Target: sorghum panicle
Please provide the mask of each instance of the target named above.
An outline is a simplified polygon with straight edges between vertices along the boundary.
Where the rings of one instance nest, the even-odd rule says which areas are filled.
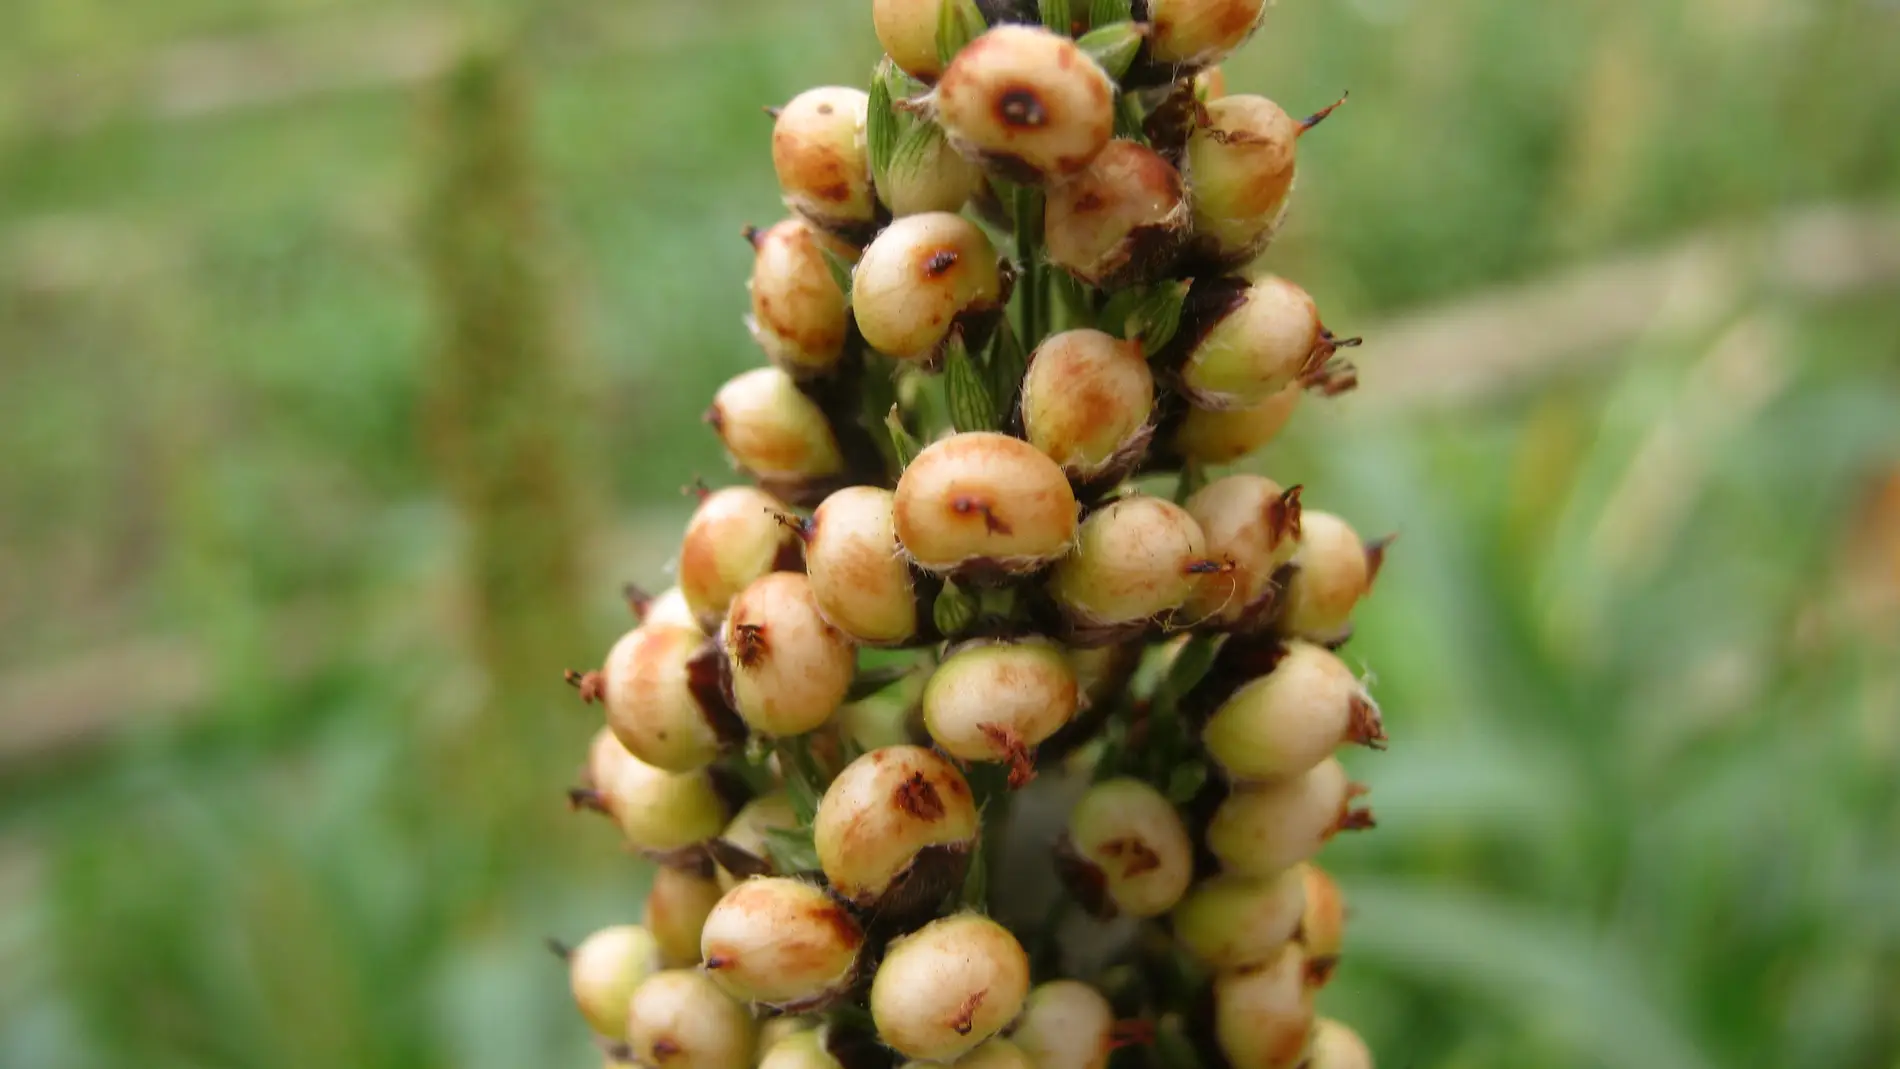
[[[1386,723],[1346,645],[1386,551],[1253,458],[1286,431],[1306,395],[1337,396],[1359,382],[1311,293],[1263,261],[1292,204],[1300,137],[1332,109],[1298,120],[1265,96],[1230,92],[1219,64],[1258,29],[1267,0],[871,0],[871,27],[886,53],[866,89],[833,85],[782,96],[766,146],[788,216],[754,231],[745,323],[762,355],[718,389],[706,416],[745,486],[704,489],[678,548],[675,585],[656,596],[626,588],[638,624],[571,684],[604,710],[570,803],[610,816],[629,849],[658,864],[640,925],[606,927],[566,954],[575,1003],[610,1057],[657,1069],[1106,1069],[1116,1049],[1141,1044],[1153,1069],[1370,1069],[1370,1051],[1352,1030],[1315,1012],[1345,948],[1343,893],[1313,859],[1337,833],[1373,826],[1340,751],[1385,746]]]

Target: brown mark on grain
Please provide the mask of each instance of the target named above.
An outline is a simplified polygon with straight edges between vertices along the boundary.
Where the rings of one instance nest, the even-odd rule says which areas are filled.
[[[1010,535],[1012,531],[1009,525],[996,515],[992,505],[980,497],[961,495],[951,499],[951,510],[959,516],[981,515],[988,533],[993,534]]]
[[[920,821],[935,821],[941,819],[945,814],[946,810],[939,793],[923,772],[914,772],[894,791],[894,799],[900,809]]]
[[[1049,121],[1048,108],[1037,91],[1031,87],[1016,85],[1004,89],[997,95],[995,107],[996,117],[1006,129],[1013,130],[1037,129],[1047,125]]]
[[[662,1063],[683,1052],[683,1046],[671,1037],[661,1037],[655,1039],[651,1045],[651,1053],[654,1061]]]
[[[933,280],[941,278],[953,269],[960,261],[960,254],[953,249],[938,249],[930,252],[923,262],[923,272],[926,277]]]
[[[1104,842],[1100,848],[1105,857],[1122,862],[1122,877],[1131,878],[1159,869],[1162,863],[1161,858],[1152,848],[1138,837],[1130,836]]]
[[[1306,962],[1304,979],[1307,986],[1315,988],[1324,986],[1330,981],[1340,958],[1336,955],[1313,958]]]
[[[968,1036],[974,1028],[974,1017],[981,1007],[987,995],[987,989],[974,992],[967,997],[959,1007],[956,1014],[949,1023],[953,1031],[960,1036]]]
[[[843,907],[833,902],[811,908],[807,916],[822,926],[829,928],[836,944],[857,948],[863,941],[863,934],[859,925]]]
[[[1003,761],[1007,762],[1010,768],[1008,784],[1011,789],[1020,789],[1035,778],[1035,762],[1033,749],[1025,744],[1020,735],[1000,724],[985,722],[978,725],[978,729]]]
[[[756,668],[769,653],[769,643],[767,638],[765,625],[752,623],[737,623],[734,627],[736,634],[734,656],[740,666],[747,669]]]

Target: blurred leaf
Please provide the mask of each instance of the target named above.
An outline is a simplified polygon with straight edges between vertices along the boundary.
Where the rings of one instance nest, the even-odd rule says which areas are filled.
[[[1053,32],[1068,34],[1073,26],[1071,11],[1070,0],[1039,0],[1038,8],[1043,25]]]
[[[1350,911],[1348,934],[1353,954],[1417,974],[1421,982],[1455,985],[1526,1016],[1555,1023],[1581,1063],[1618,1065],[1637,1069],[1709,1069],[1711,1064],[1695,1040],[1642,984],[1643,970],[1593,931],[1577,929],[1560,917],[1539,915],[1511,902],[1465,892],[1342,879]]]

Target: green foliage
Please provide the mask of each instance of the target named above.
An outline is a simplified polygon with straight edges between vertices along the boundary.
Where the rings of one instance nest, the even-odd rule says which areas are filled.
[[[778,213],[758,105],[876,60],[860,5],[553,3],[524,18],[522,146],[466,154],[469,168],[516,161],[533,192],[457,201],[442,189],[441,120],[423,116],[415,85],[235,78],[186,44],[244,46],[253,31],[321,68],[326,47],[392,37],[379,8],[341,0],[90,5],[25,0],[0,42],[0,627],[5,721],[78,728],[67,680],[106,680],[113,741],[56,753],[4,751],[0,1065],[469,1067],[591,1064],[557,969],[537,941],[637,917],[644,876],[597,817],[562,814],[559,793],[599,718],[558,685],[507,691],[471,647],[486,643],[511,664],[585,663],[628,625],[613,588],[563,594],[566,573],[661,581],[692,473],[724,482],[724,460],[695,417],[718,382],[758,362],[740,322],[747,255],[731,234]],[[1891,1066],[1900,970],[1893,633],[1852,612],[1842,549],[1871,469],[1896,455],[1893,290],[1850,304],[1802,306],[1746,277],[1699,326],[1663,321],[1596,369],[1442,414],[1399,409],[1375,332],[1359,355],[1365,394],[1303,419],[1253,467],[1333,495],[1308,504],[1401,536],[1345,656],[1378,675],[1392,748],[1349,759],[1387,829],[1328,848],[1352,903],[1347,970],[1320,997],[1394,1067]],[[1294,214],[1266,263],[1307,285],[1342,328],[1805,202],[1887,199],[1900,190],[1900,78],[1883,15],[1864,4],[1823,3],[1790,20],[1778,5],[1467,3],[1429,5],[1282,3],[1227,82],[1305,113],[1351,85],[1355,104],[1303,139]],[[575,460],[475,471],[499,455],[440,431],[443,336],[410,220],[431,203],[444,233],[437,258],[494,317],[466,330],[506,395],[456,422],[494,440],[539,441],[551,417]],[[467,560],[486,554],[512,630],[480,641]],[[485,706],[512,740],[479,766],[449,766]],[[507,525],[478,533],[461,505],[492,477]],[[471,814],[489,806],[520,822],[501,847]],[[553,379],[541,361],[569,350],[593,355]],[[540,629],[549,619],[587,635],[581,649]]]

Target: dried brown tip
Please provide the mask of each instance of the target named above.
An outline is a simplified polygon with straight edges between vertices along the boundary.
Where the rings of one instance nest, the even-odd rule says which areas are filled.
[[[734,627],[737,634],[735,657],[740,666],[749,669],[757,666],[769,652],[769,645],[764,624],[742,623]]]
[[[915,772],[894,791],[894,800],[904,812],[919,820],[934,821],[941,819],[946,811],[942,798],[922,772]]]
[[[564,679],[570,685],[576,688],[579,696],[584,703],[591,704],[604,698],[605,690],[605,677],[600,671],[591,671],[583,673],[569,669],[564,672]]]
[[[759,245],[763,232],[761,229],[753,225],[748,224],[744,226],[741,232],[747,243],[755,248]]]
[[[1116,1021],[1112,1024],[1109,1033],[1108,1049],[1112,1051],[1131,1046],[1148,1046],[1154,1042],[1156,1031],[1153,1021],[1143,1018],[1134,1018]]]
[[[981,1007],[987,995],[987,989],[974,992],[963,1001],[956,1014],[949,1023],[953,1031],[962,1036],[968,1035],[973,1029],[974,1017]]]
[[[651,1052],[654,1059],[663,1062],[680,1053],[683,1049],[677,1041],[667,1037],[655,1039],[651,1046]]]
[[[694,497],[703,503],[712,493],[711,489],[702,478],[695,478],[693,482],[681,488],[682,494]],[[717,406],[706,413],[706,418],[717,429],[721,418],[717,417]]]
[[[703,965],[707,970],[717,971],[731,965],[733,961],[723,956],[715,955],[704,959]]]
[[[1101,847],[1103,854],[1122,863],[1122,877],[1132,878],[1157,869],[1161,866],[1161,858],[1149,845],[1137,837],[1131,836],[1105,841]]]
[[[1318,367],[1305,372],[1300,379],[1301,388],[1315,391],[1327,397],[1338,396],[1357,388],[1359,381],[1356,367],[1351,363],[1342,359],[1330,359]]]
[[[952,510],[959,515],[966,515],[977,513],[983,515],[987,533],[1007,535],[1012,533],[1010,526],[995,515],[993,506],[983,499],[969,496],[960,496],[953,499],[951,503]]]
[[[1268,505],[1267,518],[1274,545],[1278,545],[1283,539],[1290,538],[1297,541],[1302,533],[1301,520],[1303,514],[1301,500],[1304,485],[1293,485]]]
[[[1339,961],[1339,955],[1328,955],[1309,959],[1306,963],[1304,973],[1304,985],[1311,988],[1323,987],[1330,981]]]
[[[813,535],[815,529],[811,520],[792,514],[777,510],[766,510],[771,513],[778,523],[794,533],[804,542],[809,543]]]
[[[779,106],[767,105],[762,107],[763,112],[770,117],[775,120],[781,115],[783,109]]]
[[[636,584],[630,582],[623,585],[622,590],[623,597],[633,615],[643,623],[654,600],[652,595]]]
[[[566,793],[570,810],[576,812],[584,810],[607,815],[609,810],[604,797],[597,791],[590,788],[570,788]]]
[[[1381,716],[1376,704],[1363,697],[1356,695],[1350,699],[1347,738],[1354,743],[1376,750],[1386,750],[1387,737],[1383,729]]]
[[[1381,571],[1387,550],[1398,536],[1394,532],[1366,545],[1365,552],[1367,567],[1367,587],[1369,591]]]
[[[1344,92],[1340,98],[1331,104],[1310,115],[1300,122],[1298,131],[1301,135],[1324,121],[1337,108],[1346,102],[1349,96],[1349,92]]]
[[[1185,566],[1184,570],[1185,574],[1196,575],[1224,574],[1233,571],[1237,566],[1232,557],[1223,560],[1203,559],[1192,561]]]
[[[1354,782],[1348,784],[1345,799],[1342,803],[1339,817],[1336,823],[1323,838],[1329,838],[1337,832],[1346,831],[1368,830],[1376,827],[1375,817],[1369,808],[1352,806],[1353,800],[1367,794],[1369,789],[1365,785]]]
[[[1009,766],[1008,786],[1013,790],[1022,788],[1034,779],[1036,772],[1034,750],[1023,743],[1019,735],[998,724],[983,723],[978,725],[978,730],[995,746],[1003,752],[1005,761]]]
[[[924,261],[923,268],[926,277],[934,279],[940,277],[956,266],[960,259],[959,255],[955,250],[943,249],[933,253]]]
[[[546,937],[543,942],[547,949],[562,961],[570,961],[572,954],[572,948],[559,940],[552,937]]]

